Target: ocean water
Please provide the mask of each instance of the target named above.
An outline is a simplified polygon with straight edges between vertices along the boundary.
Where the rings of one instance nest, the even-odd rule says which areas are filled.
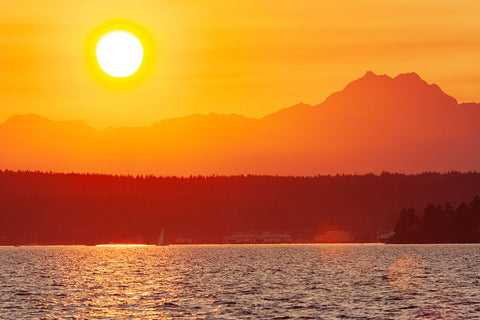
[[[143,247],[38,247],[0,248],[0,319],[417,319],[480,319],[480,245],[376,245],[230,245]]]

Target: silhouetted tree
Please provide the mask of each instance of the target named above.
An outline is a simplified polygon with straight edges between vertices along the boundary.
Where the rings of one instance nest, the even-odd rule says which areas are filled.
[[[430,240],[434,239],[437,234],[443,229],[443,218],[442,213],[440,208],[431,203],[426,206],[424,211],[423,220],[423,230],[425,239]]]
[[[480,196],[476,196],[473,200],[470,205],[471,211],[472,224],[473,228],[479,228],[480,226]]]
[[[420,220],[417,215],[414,208],[409,208],[407,209],[403,209],[401,213],[400,212],[400,217],[394,229],[395,235],[397,238],[404,239],[408,239],[409,242],[417,242],[420,234]]]
[[[462,202],[457,208],[456,210],[455,217],[454,232],[456,233],[456,237],[462,237],[462,235],[466,235],[468,232],[472,222],[471,219],[471,212],[469,206],[464,202]]]
[[[480,242],[480,233],[478,221],[478,214],[480,211],[480,197],[476,196],[469,206],[466,202],[462,202],[455,210],[449,202],[443,207],[430,204],[425,207],[423,218],[420,220],[414,216],[412,209],[404,209],[395,227],[395,235],[390,238],[388,242],[395,243],[411,243],[415,242],[422,243],[445,243],[449,242],[454,243]]]

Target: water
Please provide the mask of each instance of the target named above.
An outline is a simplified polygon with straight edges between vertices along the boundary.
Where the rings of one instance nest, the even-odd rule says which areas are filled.
[[[0,319],[251,319],[416,319],[480,319],[480,245],[220,245],[212,246],[123,247],[36,247],[0,248]]]

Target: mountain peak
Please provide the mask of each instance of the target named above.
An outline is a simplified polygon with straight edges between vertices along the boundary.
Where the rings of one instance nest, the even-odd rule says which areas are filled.
[[[407,73],[401,73],[397,75],[394,79],[399,80],[419,80],[424,81],[417,73],[413,72],[409,72]]]
[[[397,75],[393,78],[387,75],[378,75],[371,71],[367,71],[364,76],[348,84],[344,89],[329,96],[325,101],[329,103],[338,104],[356,105],[367,100],[378,106],[389,104],[392,99],[400,99],[404,100],[405,105],[411,105],[414,100],[422,101],[423,105],[432,105],[448,101],[448,105],[457,105],[456,100],[442,91],[436,84],[429,84],[424,80],[415,72],[403,73]]]
[[[412,72],[408,73],[403,73],[399,74],[393,78],[393,81],[399,83],[403,83],[407,85],[420,86],[429,86],[429,84],[424,80],[416,73],[415,72]]]
[[[413,72],[401,73],[397,75],[393,78],[386,74],[379,75],[371,71],[367,71],[364,76],[358,79],[351,82],[351,84],[360,83],[362,84],[374,82],[376,85],[380,82],[388,82],[392,83],[397,82],[403,82],[418,83],[427,84],[427,82],[420,77],[417,73]]]
[[[365,81],[372,80],[376,80],[381,79],[385,80],[389,80],[393,79],[389,76],[385,74],[379,75],[371,71],[366,71],[365,75],[356,81],[361,80]]]
[[[342,92],[353,91],[357,91],[362,92],[365,90],[370,90],[370,88],[375,88],[381,86],[383,87],[389,83],[391,83],[393,79],[389,76],[385,74],[381,75],[378,75],[371,71],[367,71],[362,77],[351,82],[346,86]],[[339,92],[332,94],[335,95],[341,92]]]

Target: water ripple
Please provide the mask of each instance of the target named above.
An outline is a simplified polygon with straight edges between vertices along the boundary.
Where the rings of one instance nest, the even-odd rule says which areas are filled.
[[[480,317],[480,245],[239,245],[235,246],[104,247],[38,247],[0,248],[0,319],[251,319],[476,319]]]

